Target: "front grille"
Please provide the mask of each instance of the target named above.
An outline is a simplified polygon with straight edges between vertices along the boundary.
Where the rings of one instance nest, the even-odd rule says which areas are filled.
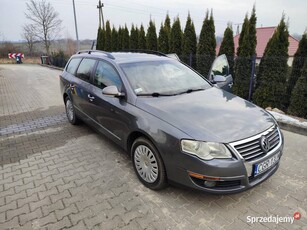
[[[242,140],[239,144],[235,144],[234,147],[241,156],[247,161],[251,161],[255,159],[259,158],[265,155],[266,154],[262,149],[260,143],[260,138],[264,135],[256,135],[258,136],[254,139],[250,139],[249,137],[248,141],[242,143]],[[270,147],[269,148],[268,152],[275,148],[280,142],[280,136],[277,127],[274,127],[273,129],[268,132],[265,132],[264,136],[266,136],[269,142]]]

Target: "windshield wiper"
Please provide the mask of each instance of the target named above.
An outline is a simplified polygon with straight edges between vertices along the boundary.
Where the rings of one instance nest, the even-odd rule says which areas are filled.
[[[170,94],[162,93],[154,92],[152,93],[140,93],[136,95],[139,96],[150,96],[154,97],[167,96],[173,96],[177,94]]]
[[[178,93],[179,94],[191,93],[192,92],[206,90],[203,88],[197,88],[195,89],[189,89],[182,92]]]

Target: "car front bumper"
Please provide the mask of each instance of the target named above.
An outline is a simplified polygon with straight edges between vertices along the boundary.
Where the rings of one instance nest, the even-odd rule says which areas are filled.
[[[183,162],[176,165],[169,173],[169,180],[191,188],[217,194],[222,194],[242,192],[243,191],[253,187],[263,182],[275,173],[278,169],[283,149],[283,142],[284,142],[282,134],[278,128],[280,139],[280,143],[273,149],[263,156],[250,161],[245,160],[235,149],[233,144],[229,144],[228,146],[233,153],[234,157],[231,159],[215,159],[208,161],[204,161],[194,156],[185,153],[181,153],[177,162]],[[256,176],[254,171],[255,165],[268,161],[276,155],[278,154],[278,161],[277,161],[262,173]]]

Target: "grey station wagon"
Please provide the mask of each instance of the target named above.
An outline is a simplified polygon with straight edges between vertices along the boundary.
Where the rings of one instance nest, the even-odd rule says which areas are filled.
[[[218,57],[214,63],[207,79],[178,60],[157,52],[146,53],[142,51],[109,53],[101,51],[90,50],[79,52],[71,57],[60,78],[60,85],[68,119],[70,123],[75,124],[82,120],[95,128],[126,150],[131,157],[134,169],[139,180],[147,187],[156,190],[161,189],[171,182],[208,192],[217,193],[230,193],[242,191],[252,187],[262,182],[272,175],[277,170],[282,153],[283,145],[283,136],[274,118],[264,110],[249,102],[230,93],[233,78],[229,74],[229,67],[225,56]]]

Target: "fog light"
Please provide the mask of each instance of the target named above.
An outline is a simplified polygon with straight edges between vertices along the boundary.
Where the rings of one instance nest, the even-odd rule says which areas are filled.
[[[204,185],[207,187],[211,187],[209,188],[216,186],[216,182],[214,181],[204,181]]]

